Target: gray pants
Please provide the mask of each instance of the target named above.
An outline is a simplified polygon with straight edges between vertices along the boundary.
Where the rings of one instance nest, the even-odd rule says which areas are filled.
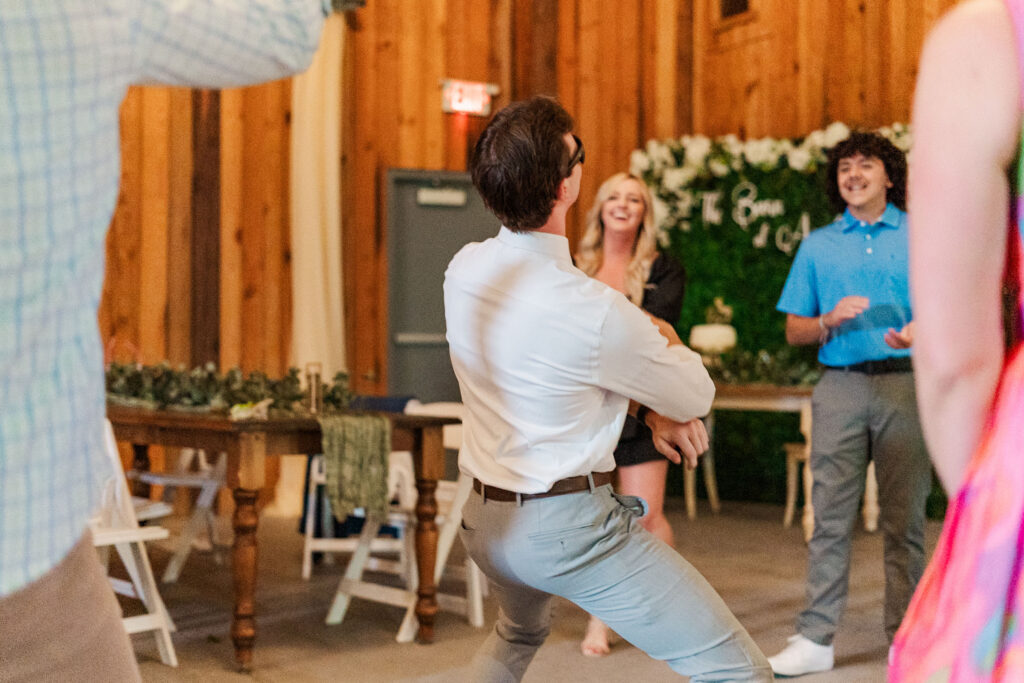
[[[766,659],[732,613],[703,577],[676,552],[637,524],[646,506],[638,497],[615,495],[607,484],[594,490],[517,503],[488,500],[473,492],[463,510],[463,527],[459,532],[469,554],[491,580],[500,607],[496,627],[475,656],[469,681],[519,681],[549,631],[551,595],[564,596],[606,623],[624,638],[657,659],[665,660],[676,672],[692,676],[692,681],[772,681],[772,675]]]
[[[814,532],[809,547],[806,609],[799,616],[797,628],[802,635],[819,644],[831,644],[847,599],[852,535],[864,486],[869,457],[875,464],[881,513],[880,525],[884,538],[885,593],[884,628],[890,643],[899,626],[924,567],[925,503],[932,484],[931,467],[921,434],[912,372],[872,375],[828,369],[814,391],[812,447],[810,465],[813,476]]]

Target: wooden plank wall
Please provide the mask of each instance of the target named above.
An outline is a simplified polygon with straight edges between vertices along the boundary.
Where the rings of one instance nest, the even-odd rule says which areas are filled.
[[[559,98],[576,120],[578,134],[584,142],[587,154],[579,202],[570,215],[569,236],[573,245],[582,232],[585,216],[601,182],[613,173],[628,170],[630,153],[650,139],[673,136],[689,128],[691,121],[690,81],[691,59],[689,35],[692,24],[691,5],[685,0],[577,0],[558,3],[558,47],[556,63]]]
[[[627,167],[629,153],[649,140],[688,133],[795,136],[839,119],[853,125],[880,125],[907,120],[920,45],[929,26],[955,0],[752,0],[749,15],[722,23],[717,0],[407,0],[374,0],[348,16],[342,156],[346,340],[353,386],[359,392],[380,393],[386,389],[387,277],[383,174],[390,167],[460,170],[485,121],[441,113],[439,80],[457,78],[495,83],[502,89],[495,106],[538,93],[557,94],[576,119],[588,152],[581,201],[572,218],[570,238],[578,237],[584,215],[601,179]],[[219,312],[215,343],[221,365],[280,372],[288,363],[290,305],[287,197],[289,84],[285,82],[220,94],[218,226],[194,219],[211,205],[190,187],[204,173],[193,173],[192,92],[133,88],[121,112],[124,143],[122,193],[108,244],[108,275],[100,321],[103,337],[117,339],[120,356],[135,353],[145,362],[194,360],[193,347],[208,347],[192,305],[206,305],[189,283],[213,276]],[[195,242],[194,230],[219,230],[219,272],[210,276],[194,272],[186,246]]]
[[[288,198],[290,80],[216,94],[220,120],[200,122],[202,108],[196,103],[210,93],[170,88],[131,88],[121,109],[122,149],[121,192],[107,242],[107,269],[98,325],[113,360],[157,363],[163,360],[190,366],[213,360],[224,370],[235,366],[279,375],[287,369],[291,328],[291,291]],[[192,260],[193,247],[218,240],[219,258]],[[215,144],[219,153],[218,169],[199,167]],[[195,307],[215,305],[219,309],[210,329],[210,316]],[[193,129],[197,124],[206,147],[195,150]],[[278,463],[275,459],[268,464],[268,481],[275,481]],[[153,467],[162,467],[163,451],[153,448]]]
[[[347,110],[353,138],[343,169],[344,243],[346,338],[353,387],[361,393],[381,393],[386,389],[387,282],[383,176],[388,168],[465,170],[467,153],[486,121],[442,113],[440,80],[452,78],[495,83],[502,89],[495,106],[502,106],[509,101],[512,0],[421,0],[413,12],[406,0],[375,0],[350,17],[349,45],[352,67]]]
[[[769,136],[798,136],[839,119],[852,126],[875,127],[908,120],[921,45],[929,28],[956,0],[797,0],[790,2],[751,0],[749,14],[722,22],[718,0],[694,0],[693,131],[710,135],[733,133],[746,138]]]

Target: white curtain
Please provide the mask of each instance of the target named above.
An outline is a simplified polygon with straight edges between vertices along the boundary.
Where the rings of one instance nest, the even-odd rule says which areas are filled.
[[[341,85],[345,22],[340,12],[327,17],[318,51],[309,70],[293,79],[292,96],[290,194],[293,311],[291,365],[303,370],[308,362],[320,362],[324,381],[330,381],[336,372],[346,370],[343,312],[340,189]],[[301,512],[306,458],[283,458],[274,504],[266,511],[282,515],[295,515]]]

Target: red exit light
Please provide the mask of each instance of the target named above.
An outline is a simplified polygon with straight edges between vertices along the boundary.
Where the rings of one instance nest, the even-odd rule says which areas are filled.
[[[492,84],[451,79],[447,79],[442,82],[442,111],[450,113],[462,113],[480,116],[488,116],[491,111],[491,102],[492,96],[498,94],[498,87]]]

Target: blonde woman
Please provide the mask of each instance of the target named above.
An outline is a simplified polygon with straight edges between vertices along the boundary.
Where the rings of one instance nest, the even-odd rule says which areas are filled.
[[[671,256],[658,252],[650,191],[640,179],[625,173],[617,173],[606,180],[600,187],[587,219],[586,228],[575,257],[576,265],[584,272],[626,295],[628,299],[652,316],[674,324],[680,315],[685,285],[685,270]],[[650,429],[628,415],[615,453],[620,493],[642,497],[648,503],[649,511],[640,521],[641,525],[667,544],[673,546],[673,534],[663,509],[668,460],[654,448]],[[580,648],[585,656],[601,656],[609,653],[609,630],[600,620],[592,616]]]

